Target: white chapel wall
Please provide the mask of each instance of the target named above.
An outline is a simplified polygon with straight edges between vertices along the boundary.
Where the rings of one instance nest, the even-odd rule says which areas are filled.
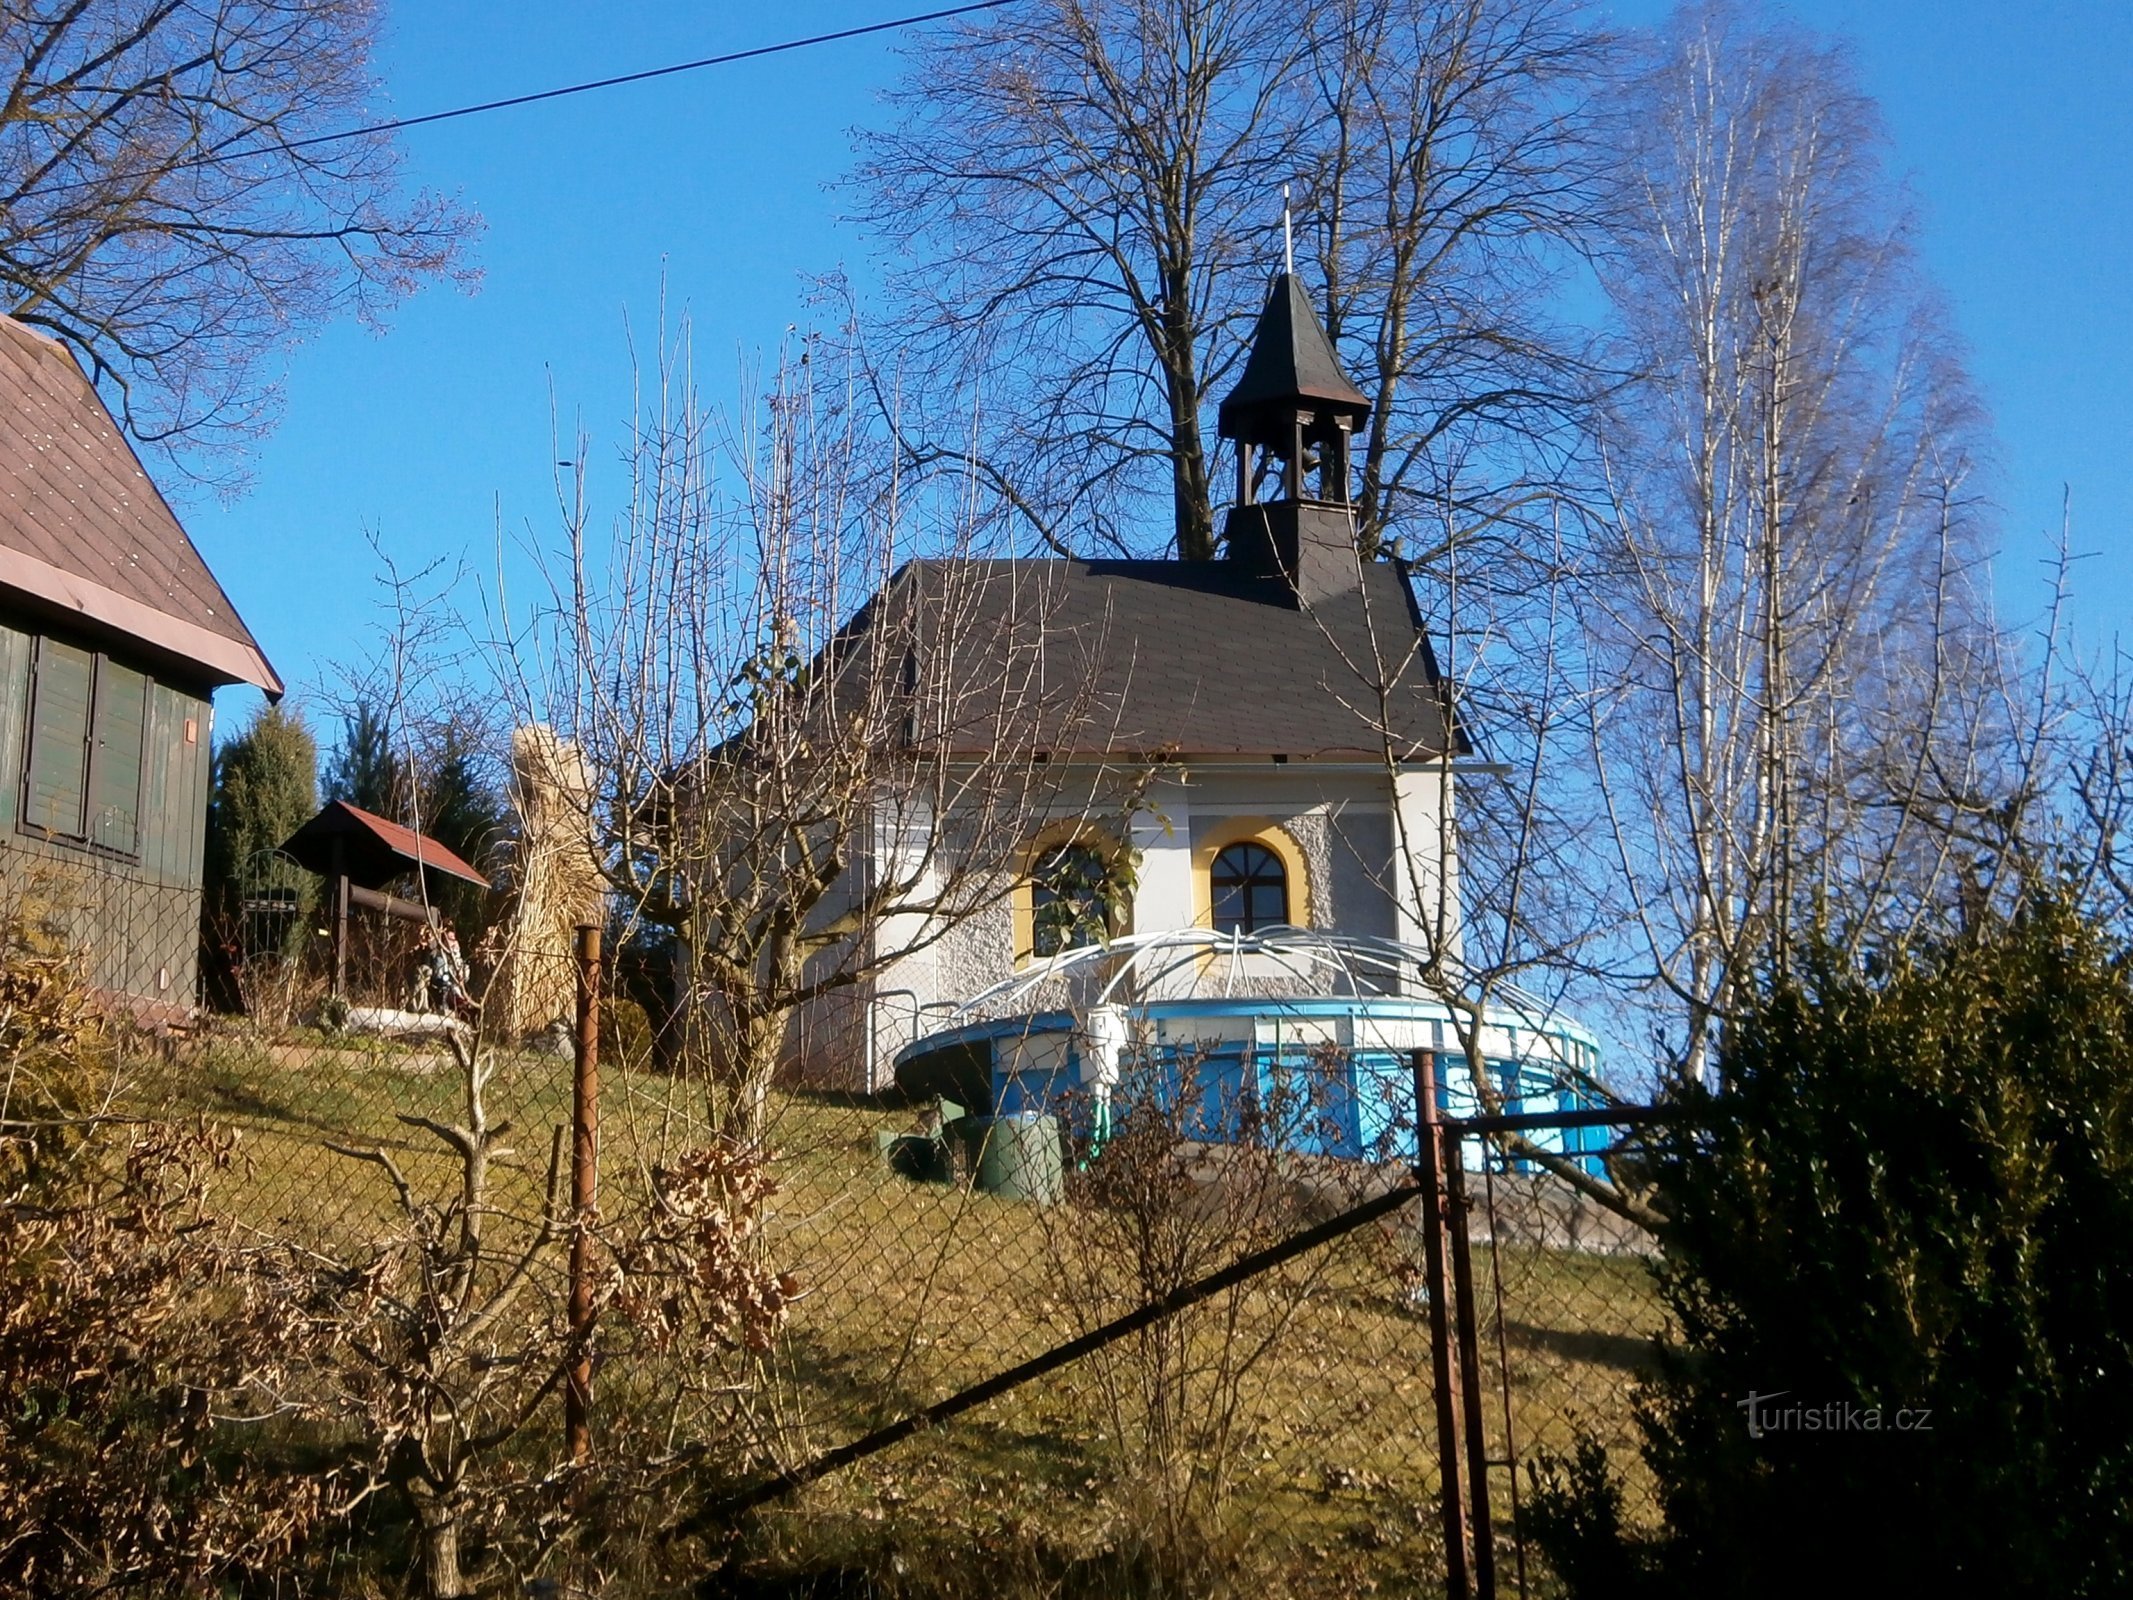
[[[1398,826],[1393,843],[1401,889],[1399,897],[1399,937],[1403,942],[1425,949],[1433,948],[1441,933],[1447,956],[1457,961],[1464,947],[1460,914],[1456,811],[1451,773],[1441,767],[1401,773],[1395,782]]]
[[[1400,829],[1380,772],[1329,770],[1298,763],[1282,767],[1189,767],[1151,784],[1147,806],[1130,821],[1127,843],[1138,855],[1130,931],[1147,934],[1192,926],[1205,920],[1205,891],[1193,851],[1239,818],[1264,818],[1286,833],[1306,860],[1308,925],[1347,935],[1421,941],[1425,926],[1421,909],[1457,883],[1456,861],[1442,861],[1444,781],[1435,771],[1404,774],[1394,789]],[[1016,933],[1012,904],[1004,897],[884,968],[867,988],[866,1021],[823,1017],[824,1032],[844,1035],[850,1087],[883,1087],[890,1081],[895,1053],[906,1044],[943,1025],[952,1006],[1013,975]],[[907,915],[884,920],[878,947],[892,950],[916,942],[924,923]],[[909,829],[879,828],[873,847],[908,862],[922,845]],[[1003,862],[1014,860],[1028,840],[989,840]],[[1026,1010],[1064,1002],[1060,998],[1035,994]],[[1403,836],[1414,847],[1404,860],[1395,843]]]

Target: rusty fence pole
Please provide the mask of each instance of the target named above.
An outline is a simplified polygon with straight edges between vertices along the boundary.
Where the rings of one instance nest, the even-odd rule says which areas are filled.
[[[1453,1600],[1471,1600],[1467,1518],[1454,1341],[1449,1309],[1450,1273],[1448,1269],[1446,1201],[1435,1052],[1424,1048],[1411,1054],[1416,1112],[1416,1179],[1421,1188],[1425,1284],[1429,1302],[1433,1394],[1439,1458],[1441,1511],[1447,1594]]]
[[[571,1461],[580,1464],[589,1460],[591,1449],[590,1412],[592,1377],[593,1299],[591,1237],[597,1202],[598,1019],[601,990],[601,928],[594,924],[580,924],[576,930],[577,996],[574,1058],[572,1187],[573,1231],[570,1259],[569,1314],[571,1361],[565,1384],[566,1444]]]
[[[1454,1298],[1453,1303],[1467,1466],[1467,1512],[1471,1531],[1473,1589],[1477,1600],[1495,1600],[1497,1585],[1488,1481],[1488,1453],[1470,1237],[1471,1215],[1463,1159],[1463,1138],[1448,1128],[1443,1134],[1449,1244]]]
[[[331,901],[332,977],[330,994],[337,999],[346,999],[346,990],[350,903],[350,881],[345,860],[346,848],[344,836],[337,833],[332,837],[329,882]]]

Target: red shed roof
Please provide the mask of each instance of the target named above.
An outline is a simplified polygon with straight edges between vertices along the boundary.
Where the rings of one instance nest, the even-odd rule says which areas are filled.
[[[97,629],[127,637],[199,671],[214,683],[250,682],[278,698],[284,686],[72,356],[63,345],[10,318],[0,317],[0,595],[11,589],[32,603]]]
[[[328,876],[335,871],[335,840],[340,844],[340,866],[357,885],[376,889],[420,865],[486,887],[491,880],[440,843],[392,821],[342,801],[332,801],[280,847],[306,869]]]

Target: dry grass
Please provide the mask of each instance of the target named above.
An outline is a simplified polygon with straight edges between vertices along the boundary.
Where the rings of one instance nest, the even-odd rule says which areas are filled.
[[[909,1127],[911,1115],[857,1102],[794,1095],[779,1102],[774,1128],[780,1186],[768,1239],[777,1265],[799,1273],[808,1288],[747,1409],[757,1428],[745,1474],[804,1459],[1059,1342],[1075,1325],[1048,1254],[1066,1237],[1026,1204],[896,1177],[877,1154],[876,1130]],[[1215,1544],[1220,1589],[1259,1580],[1286,1594],[1408,1593],[1439,1568],[1427,1314],[1413,1292],[1412,1245],[1399,1225],[1361,1230],[1245,1300],[1239,1321],[1284,1315],[1281,1338],[1239,1387],[1238,1473]],[[842,1562],[882,1575],[886,1594],[1141,1592],[1149,1491],[1126,1472],[1091,1370],[1070,1368],[849,1470],[765,1516],[747,1548],[754,1564],[811,1569]],[[448,1183],[451,1169],[428,1135],[397,1120],[402,1112],[452,1120],[458,1083],[442,1051],[311,1037],[222,1034],[194,1042],[162,1066],[167,1104],[238,1128],[248,1160],[224,1207],[265,1231],[350,1249],[394,1224],[392,1198],[378,1169],[328,1153],[326,1143],[378,1144],[395,1152],[416,1186]],[[1635,1260],[1508,1244],[1501,1253],[1502,1348],[1509,1353],[1509,1420],[1519,1454],[1566,1449],[1581,1427],[1619,1447],[1633,1435],[1627,1399],[1660,1320],[1645,1267]],[[634,1169],[686,1147],[697,1128],[697,1097],[687,1085],[646,1072],[610,1068],[603,1078],[604,1192],[620,1205]],[[491,1092],[492,1117],[512,1117],[528,1160],[498,1191],[504,1212],[530,1219],[549,1128],[568,1118],[570,1062],[526,1053],[507,1058]],[[1493,1457],[1507,1456],[1495,1296],[1482,1307]],[[1476,1271],[1491,1279],[1490,1252],[1476,1246]],[[611,1405],[629,1386],[619,1376],[604,1384]],[[1497,1472],[1493,1493],[1505,1504],[1509,1474]]]

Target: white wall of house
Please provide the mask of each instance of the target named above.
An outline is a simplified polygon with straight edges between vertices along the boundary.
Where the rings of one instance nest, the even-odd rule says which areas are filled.
[[[1194,906],[1191,828],[1196,796],[1191,785],[1180,777],[1167,777],[1150,786],[1147,808],[1133,817],[1127,843],[1138,855],[1138,874],[1131,912],[1131,931],[1140,932],[1190,925]]]
[[[1444,817],[1450,786],[1439,771],[1411,771],[1389,787],[1381,768],[1240,761],[1191,763],[1156,780],[1130,824],[1127,843],[1138,855],[1130,932],[1147,934],[1206,923],[1205,855],[1208,845],[1233,834],[1240,819],[1260,819],[1280,829],[1305,860],[1307,884],[1291,914],[1305,925],[1358,936],[1396,937],[1422,945],[1437,925],[1438,895],[1449,895],[1444,924],[1457,941],[1457,860],[1443,859],[1451,832]],[[888,1083],[898,1049],[942,1024],[950,1007],[1014,972],[1015,934],[1012,908],[1004,903],[947,931],[938,941],[890,963],[872,984],[864,1063],[855,1063],[870,1089]],[[923,841],[908,823],[900,830],[884,821],[873,843],[881,861],[909,863],[923,850]],[[877,931],[877,948],[889,952],[914,946],[925,930],[922,918],[894,916]],[[1000,840],[1002,860],[1019,856],[1028,839]]]
[[[1435,950],[1441,941],[1444,956],[1456,962],[1463,951],[1463,930],[1458,911],[1459,870],[1454,786],[1449,768],[1437,767],[1402,772],[1395,781],[1398,825],[1393,844],[1401,881],[1399,939],[1424,950]]]

